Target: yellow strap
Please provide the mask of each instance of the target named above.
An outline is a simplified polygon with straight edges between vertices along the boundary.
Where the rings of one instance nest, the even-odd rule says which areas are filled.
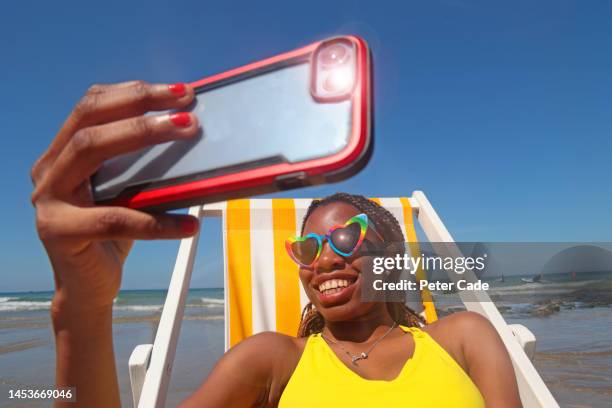
[[[406,238],[410,248],[412,256],[420,256],[420,248],[413,222],[413,211],[408,198],[403,197],[399,199],[403,207],[404,223],[407,236]],[[431,292],[426,288],[421,291],[421,296],[423,303],[427,323],[431,323],[437,320],[437,315]],[[416,274],[417,282],[427,278],[420,264],[419,265]]]
[[[228,294],[229,301],[230,347],[235,345],[252,334],[252,299],[251,266],[250,223],[250,203],[248,199],[227,201],[226,222],[227,244]]]
[[[295,204],[293,199],[272,199],[273,221],[274,247],[275,289],[276,331],[292,336],[297,335],[301,313],[300,307],[299,268],[296,263],[292,261],[285,249],[285,242],[288,237],[296,235],[296,221]]]

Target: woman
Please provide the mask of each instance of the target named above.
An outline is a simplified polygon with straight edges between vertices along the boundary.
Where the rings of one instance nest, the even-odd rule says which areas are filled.
[[[457,313],[421,328],[419,317],[401,303],[362,302],[359,296],[362,274],[369,258],[363,254],[364,245],[403,242],[398,223],[388,212],[363,197],[339,194],[314,203],[304,220],[302,235],[317,234],[316,252],[298,245],[290,247],[292,257],[301,265],[300,278],[311,303],[304,312],[298,338],[267,332],[248,338],[223,356],[200,389],[181,405],[185,407],[278,406],[385,406],[389,405],[479,407],[515,407],[521,405],[510,359],[498,335],[487,320],[474,313]],[[183,238],[197,233],[198,220],[187,215],[150,214],[124,208],[94,206],[88,179],[100,164],[111,157],[158,143],[192,137],[197,133],[198,119],[189,113],[144,115],[147,111],[186,108],[194,98],[193,89],[184,84],[154,85],[138,82],[93,86],[84,96],[32,170],[37,230],[52,263],[56,287],[51,310],[57,353],[56,385],[76,387],[77,404],[86,407],[111,407],[120,405],[112,342],[112,304],[120,286],[122,266],[135,239]],[[360,221],[360,240],[345,242],[329,234],[331,227],[354,223]]]

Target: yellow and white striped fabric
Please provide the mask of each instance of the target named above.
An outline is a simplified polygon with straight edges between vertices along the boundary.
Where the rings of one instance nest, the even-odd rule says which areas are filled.
[[[241,199],[227,202],[223,215],[223,233],[225,260],[225,283],[226,349],[235,345],[247,337],[263,331],[275,331],[296,336],[302,309],[309,302],[299,281],[298,267],[285,252],[285,239],[291,235],[298,235],[302,220],[312,199]],[[413,255],[420,252],[413,220],[412,209],[408,198],[371,198],[387,209],[398,219]],[[421,293],[427,322],[435,321],[437,317],[431,294],[427,291]],[[420,269],[416,274],[417,280],[425,277]]]

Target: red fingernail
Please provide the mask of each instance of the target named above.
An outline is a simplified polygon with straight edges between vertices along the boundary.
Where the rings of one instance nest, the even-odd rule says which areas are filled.
[[[191,218],[180,219],[180,227],[183,233],[191,235],[192,234],[196,232],[198,228],[198,222],[195,220]]]
[[[175,95],[179,97],[185,96],[186,92],[186,88],[184,83],[176,83],[174,84],[168,85],[169,90]]]
[[[175,126],[180,127],[187,127],[191,125],[191,117],[188,113],[182,112],[178,112],[180,113],[175,113],[170,115],[169,119]]]

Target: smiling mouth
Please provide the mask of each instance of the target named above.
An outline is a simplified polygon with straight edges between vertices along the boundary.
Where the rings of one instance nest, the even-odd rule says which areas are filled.
[[[356,279],[332,279],[325,281],[318,286],[317,290],[324,295],[331,295],[336,294],[341,292],[355,283]]]

